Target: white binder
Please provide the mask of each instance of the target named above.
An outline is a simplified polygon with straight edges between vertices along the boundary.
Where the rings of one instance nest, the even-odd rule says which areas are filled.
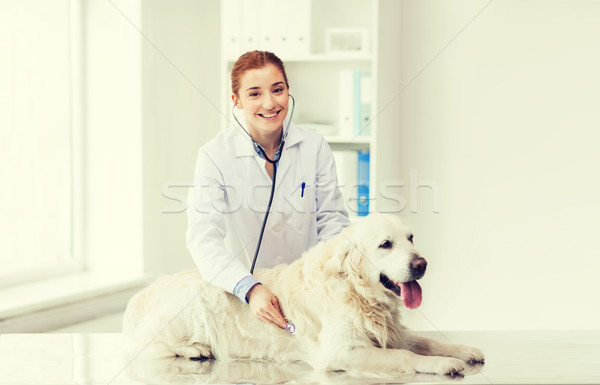
[[[223,54],[226,59],[231,60],[235,60],[243,53],[242,38],[241,12],[242,0],[222,0],[221,7],[222,34],[221,37]]]
[[[278,55],[281,46],[280,37],[281,31],[283,28],[281,15],[284,8],[283,5],[283,1],[279,0],[261,0],[261,20],[256,22],[259,24],[259,37],[261,41],[261,49],[272,52]]]
[[[308,55],[310,52],[310,38],[311,4],[311,0],[285,0],[283,1],[286,5],[289,24],[286,28],[288,29],[288,44],[285,50],[286,55],[293,57],[302,57]]]
[[[339,129],[337,134],[343,137],[354,137],[354,70],[341,70],[339,73],[339,78],[338,99],[339,103],[338,110],[339,113],[338,124]]]
[[[262,22],[261,8],[262,0],[242,0],[242,5],[239,11],[241,21],[243,41],[242,46],[244,52],[255,50],[261,50],[262,42],[260,38],[260,26]]]

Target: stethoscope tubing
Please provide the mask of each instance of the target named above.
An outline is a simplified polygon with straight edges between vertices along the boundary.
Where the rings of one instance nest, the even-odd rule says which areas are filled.
[[[255,267],[265,229],[271,206],[274,195],[275,185],[277,170],[277,163],[275,162],[271,164],[273,164],[273,180],[269,199],[267,207],[259,235],[257,246],[250,270],[250,274],[253,274]]]
[[[256,145],[266,161],[273,165],[273,169],[272,184],[268,204],[262,224],[256,249],[250,269],[250,273],[253,274],[257,260],[265,229],[273,199],[276,183],[277,169],[277,165],[282,155],[284,146],[295,109],[295,99],[291,94],[289,95],[292,99],[293,103],[292,109],[285,132],[283,133],[279,148],[273,160],[269,159],[263,148],[254,141],[250,134],[239,121],[232,110],[232,114],[234,118],[243,131],[247,133],[252,142]],[[295,326],[291,323],[286,323],[285,329],[289,334],[293,334],[295,331]]]
[[[295,108],[295,98],[290,94],[293,104],[292,109],[285,132],[283,133],[279,148],[273,160],[269,159],[262,146],[256,143],[250,134],[239,121],[232,110],[232,115],[240,127],[249,137],[252,142],[257,145],[257,147],[266,161],[273,165],[273,169],[272,184],[268,204],[262,224],[256,249],[252,262],[250,270],[250,273],[253,274],[260,249],[261,244],[274,195],[275,186],[276,186],[277,165],[283,153],[283,149],[285,142],[293,116]]]

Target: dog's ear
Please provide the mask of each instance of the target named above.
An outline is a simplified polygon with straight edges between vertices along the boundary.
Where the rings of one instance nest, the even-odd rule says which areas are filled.
[[[350,251],[351,245],[349,241],[342,235],[338,235],[335,239],[332,240],[328,246],[327,250],[328,258],[324,264],[324,270],[329,273],[333,274],[337,274],[343,272],[343,264],[347,256]]]
[[[347,274],[358,273],[358,266],[363,255],[352,241],[350,232],[344,231],[335,238],[331,243],[328,249],[330,256],[324,265],[325,271],[335,274],[340,273]]]

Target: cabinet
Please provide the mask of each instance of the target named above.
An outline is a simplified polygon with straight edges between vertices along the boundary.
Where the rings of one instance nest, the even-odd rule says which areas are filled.
[[[335,154],[340,185],[346,201],[348,213],[352,216],[359,215],[359,193],[357,185],[369,184],[371,198],[367,201],[369,213],[376,211],[375,186],[377,179],[378,123],[376,117],[378,101],[378,45],[380,1],[374,0],[222,0],[222,88],[224,92],[222,100],[222,111],[229,116],[231,111],[230,73],[234,62],[242,53],[254,49],[272,51],[281,58],[285,65],[290,85],[290,93],[294,95],[297,103],[293,121],[297,124],[321,133],[329,143]],[[359,153],[369,153],[368,168],[358,172]],[[359,123],[350,123],[341,121],[350,113]],[[368,172],[368,180],[359,183],[359,175]],[[228,118],[223,118],[223,128],[230,124]],[[357,88],[361,88],[361,93],[351,95]],[[358,45],[356,36],[365,38]]]

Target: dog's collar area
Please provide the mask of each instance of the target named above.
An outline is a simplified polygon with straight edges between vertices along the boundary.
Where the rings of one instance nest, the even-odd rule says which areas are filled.
[[[385,288],[394,292],[397,296],[401,296],[401,288],[394,283],[388,276],[382,273],[380,273],[380,281]]]

